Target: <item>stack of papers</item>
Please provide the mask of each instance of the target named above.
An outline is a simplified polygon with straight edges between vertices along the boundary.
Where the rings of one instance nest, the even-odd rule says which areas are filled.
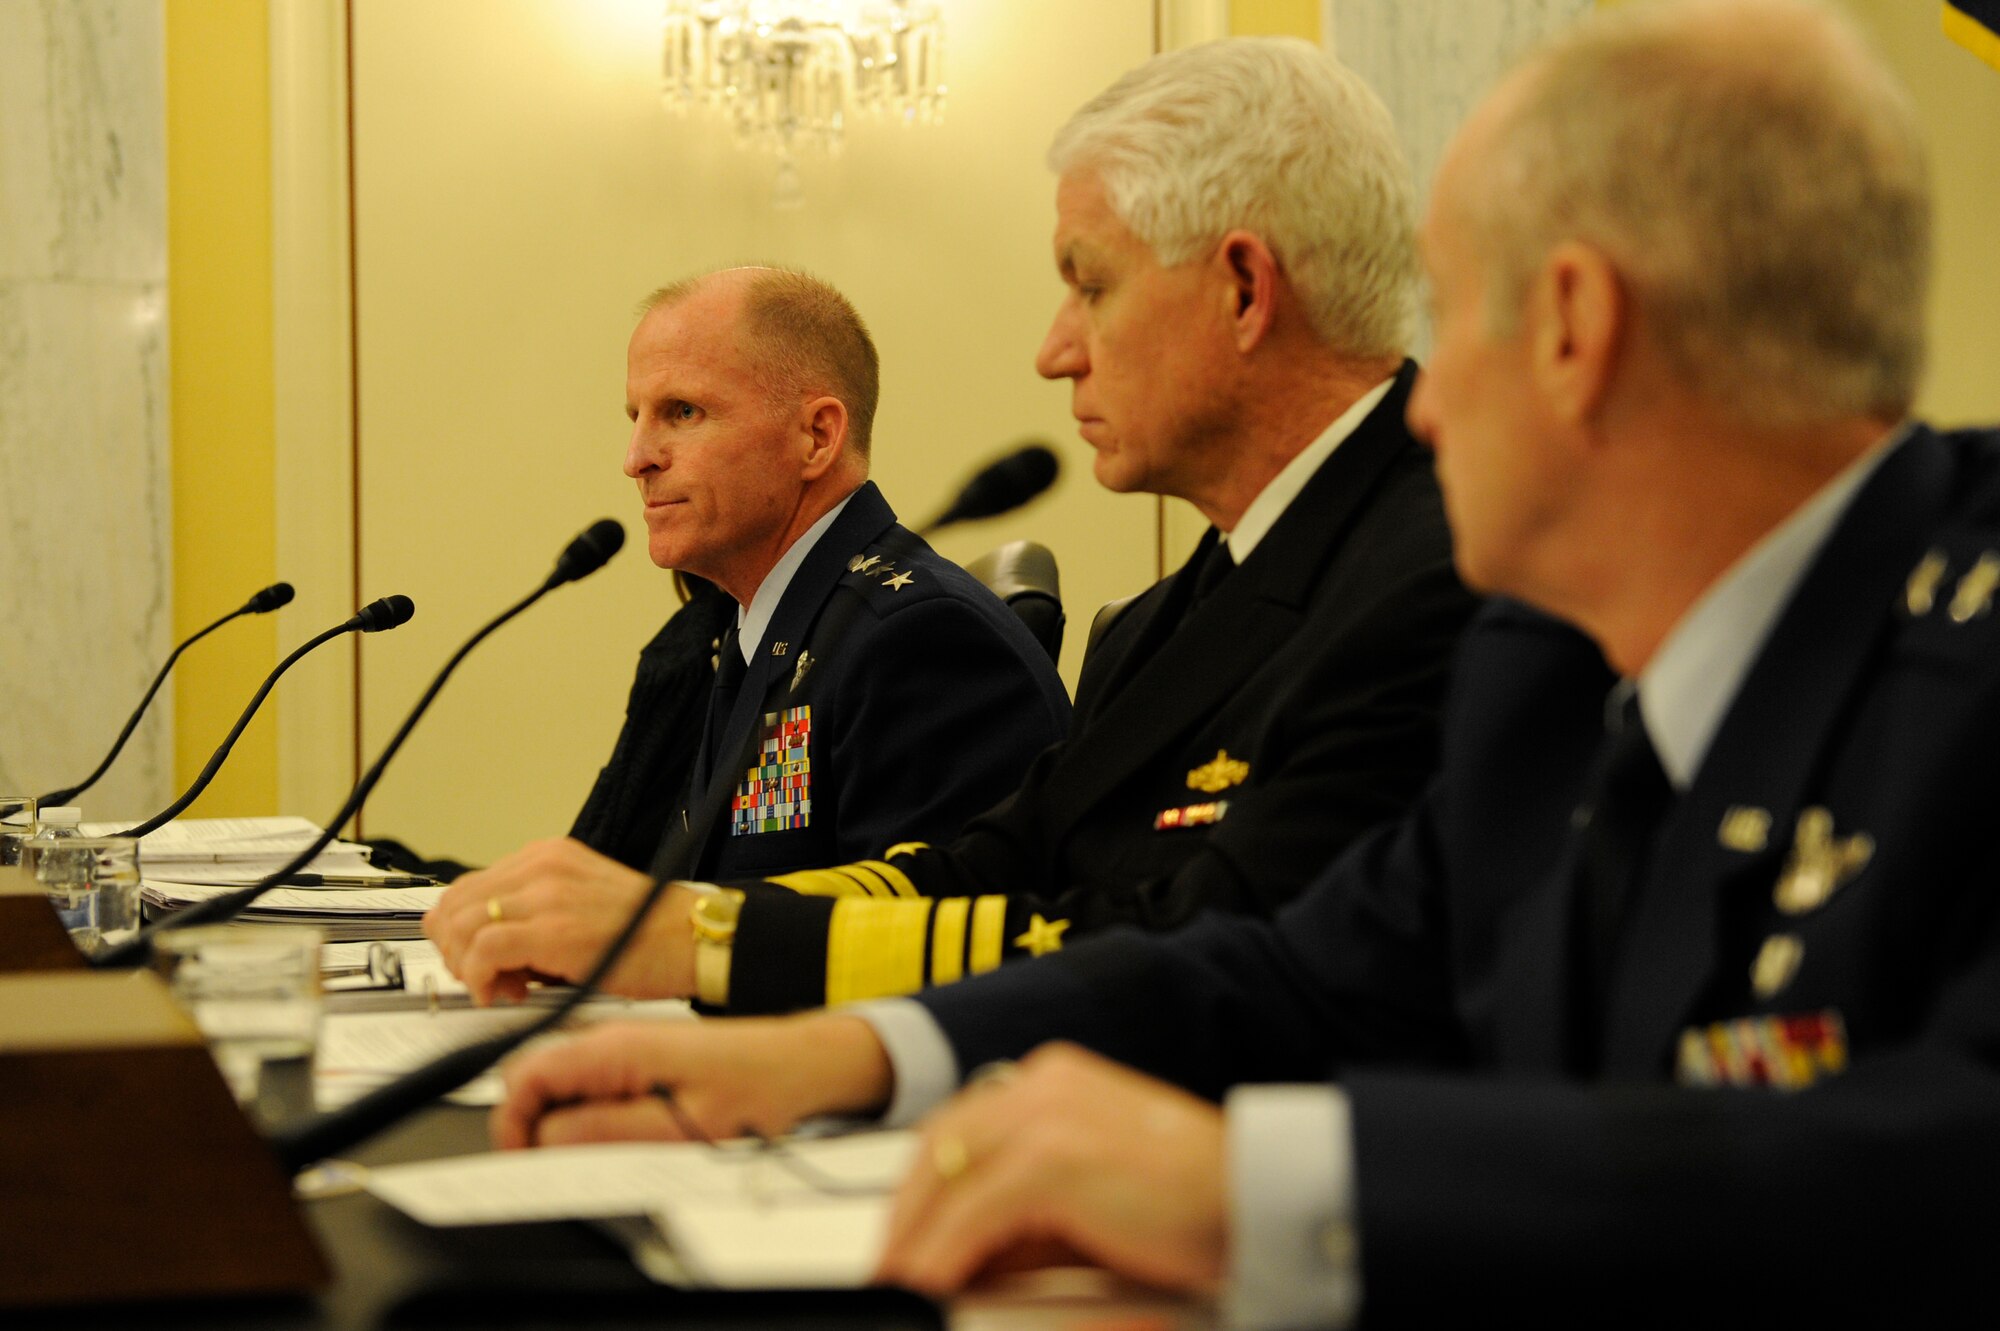
[[[241,922],[315,925],[324,929],[329,942],[421,939],[421,918],[445,893],[442,885],[395,888],[343,889],[284,887],[271,888],[235,918]],[[150,911],[167,911],[240,889],[240,885],[206,885],[154,880],[146,870],[141,894]]]
[[[151,917],[254,884],[283,867],[321,835],[321,828],[304,817],[176,819],[140,841],[141,897]],[[420,938],[422,915],[442,896],[442,886],[340,888],[283,886],[272,889],[238,917],[242,922],[304,924],[322,926],[332,941]],[[389,876],[369,863],[366,846],[336,840],[316,855],[301,872],[366,879]],[[86,835],[117,835],[126,824],[83,824]]]
[[[471,1225],[562,1219],[611,1219],[639,1214],[651,1217],[658,1236],[633,1250],[642,1270],[665,1283],[708,1288],[856,1288],[868,1283],[880,1259],[892,1192],[908,1168],[915,1140],[908,1132],[876,1132],[813,1140],[791,1139],[782,1149],[815,1180],[839,1186],[833,1196],[753,1144],[611,1144],[458,1157],[373,1170],[369,1191],[427,1225]]]
[[[251,818],[182,819],[168,823],[140,840],[140,863],[147,878],[217,882],[251,883],[280,868],[322,834],[321,828],[305,818],[283,816]],[[380,873],[369,864],[367,846],[335,840],[316,857],[309,868],[318,873],[363,874]],[[86,836],[119,836],[128,823],[84,823],[80,828]]]

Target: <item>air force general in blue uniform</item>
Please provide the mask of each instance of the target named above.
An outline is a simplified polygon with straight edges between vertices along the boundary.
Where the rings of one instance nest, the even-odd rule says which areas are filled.
[[[902,838],[945,837],[1011,791],[1038,752],[1062,738],[1069,719],[1069,701],[1046,651],[999,598],[900,524],[876,486],[866,482],[792,546],[720,647],[739,656],[720,663],[708,723],[689,788],[670,822],[654,867],[657,876],[762,875],[872,855]],[[704,800],[713,811],[702,835]]]
[[[1409,818],[1358,846],[1274,921],[1215,916],[1176,936],[1119,933],[920,999],[964,1070],[1064,1037],[1211,1096],[1245,1083],[1339,1081],[1346,1100],[1306,1109],[1325,1146],[1300,1152],[1299,1103],[1273,1088],[1237,1090],[1230,1115],[1234,1159],[1254,1158],[1260,1136],[1287,1152],[1238,1213],[1332,1236],[1354,1223],[1371,1314],[1437,1315],[1487,1301],[1522,1308],[1636,1296],[1659,1309],[1753,1279],[1766,1306],[1774,1277],[1797,1269],[1799,1305],[1923,1306],[1928,1275],[1977,1261],[1992,1226],[1949,1219],[1948,1197],[1990,1198],[2000,1183],[2000,835],[1992,815],[2000,705],[2000,435],[1918,431],[1862,460],[1765,542],[1688,616],[1637,684],[1637,708],[1673,789],[1608,949],[1591,939],[1577,891],[1613,677],[1593,643],[1571,628],[1508,602],[1490,607],[1469,633],[1457,667],[1441,775]],[[1282,1227],[1235,1235],[1239,1281],[1282,1244]],[[923,1041],[902,1037],[898,1097],[922,1096]],[[1342,1121],[1352,1130],[1352,1175],[1333,1160]],[[1440,1251],[1471,1280],[1437,1278]],[[1848,1269],[1837,1288],[1810,1273]]]

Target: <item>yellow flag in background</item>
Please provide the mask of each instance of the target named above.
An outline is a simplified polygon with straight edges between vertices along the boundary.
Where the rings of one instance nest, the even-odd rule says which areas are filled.
[[[1952,0],[1942,5],[1942,24],[1947,35],[1996,69],[2000,69],[2000,0]]]

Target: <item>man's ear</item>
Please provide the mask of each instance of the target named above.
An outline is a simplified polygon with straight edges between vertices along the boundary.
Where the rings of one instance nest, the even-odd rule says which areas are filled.
[[[1216,263],[1224,278],[1229,317],[1238,353],[1248,353],[1264,339],[1276,317],[1281,277],[1279,262],[1261,237],[1249,231],[1237,230],[1225,234],[1217,248]]]
[[[1557,245],[1546,259],[1529,292],[1523,317],[1529,321],[1531,371],[1542,398],[1565,424],[1586,424],[1598,411],[1612,383],[1629,330],[1630,308],[1628,293],[1615,267],[1601,250],[1571,240]]]
[[[801,427],[799,434],[803,480],[815,481],[832,470],[846,452],[848,418],[845,404],[833,396],[822,396],[804,404],[800,411]]]

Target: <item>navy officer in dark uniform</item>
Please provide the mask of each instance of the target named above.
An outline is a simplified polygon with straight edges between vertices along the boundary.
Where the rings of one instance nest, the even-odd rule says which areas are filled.
[[[1415,274],[1413,190],[1386,110],[1361,81],[1305,42],[1246,38],[1155,59],[1086,104],[1056,136],[1055,266],[1065,288],[1035,368],[1066,382],[1100,484],[1184,498],[1212,522],[1186,567],[1133,600],[1085,659],[1073,728],[997,806],[946,838],[906,824],[853,860],[795,873],[671,872],[723,882],[718,892],[676,885],[659,904],[635,948],[650,960],[616,979],[664,984],[635,994],[697,996],[732,1011],[767,1011],[915,991],[1051,951],[1120,921],[1167,929],[1208,908],[1267,915],[1294,896],[1341,846],[1407,807],[1433,770],[1447,659],[1473,603],[1456,578],[1432,461],[1404,426]],[[607,866],[573,916],[591,915],[603,944],[646,882]],[[446,954],[476,993],[492,989],[496,964],[523,964],[472,937]]]
[[[1408,818],[1358,845],[1271,922],[1214,914],[1176,936],[1121,932],[908,1001],[804,1018],[613,1028],[520,1060],[496,1124],[502,1144],[680,1133],[656,1087],[705,1133],[777,1132],[803,1114],[879,1110],[906,1120],[992,1060],[1025,1057],[1010,1078],[984,1077],[931,1117],[891,1222],[882,1278],[930,1291],[956,1289],[992,1266],[1078,1256],[1164,1286],[1224,1291],[1239,1325],[1739,1325],[1978,1325],[1988,1322],[2000,1159],[2000,840],[1992,810],[2000,711],[2000,434],[1933,431],[1908,419],[1923,358],[1930,207],[1910,100],[1843,20],[1801,0],[1696,0],[1602,12],[1508,78],[1466,124],[1439,174],[1423,236],[1438,335],[1410,420],[1432,444],[1467,581],[1510,597],[1474,624],[1458,660],[1440,775]]]
[[[867,473],[879,377],[875,347],[854,307],[826,282],[787,269],[737,268],[688,279],[653,294],[629,344],[626,408],[633,426],[624,469],[639,485],[653,562],[708,579],[737,604],[718,645],[718,664],[688,787],[643,793],[668,810],[657,858],[675,874],[767,874],[871,854],[903,835],[945,836],[1011,791],[1035,755],[1065,733],[1069,701],[1045,649],[993,594],[902,526]],[[425,923],[447,957],[458,958],[473,937],[543,973],[566,975],[593,955],[567,904],[576,877],[616,866],[572,840],[539,842],[455,883]]]

